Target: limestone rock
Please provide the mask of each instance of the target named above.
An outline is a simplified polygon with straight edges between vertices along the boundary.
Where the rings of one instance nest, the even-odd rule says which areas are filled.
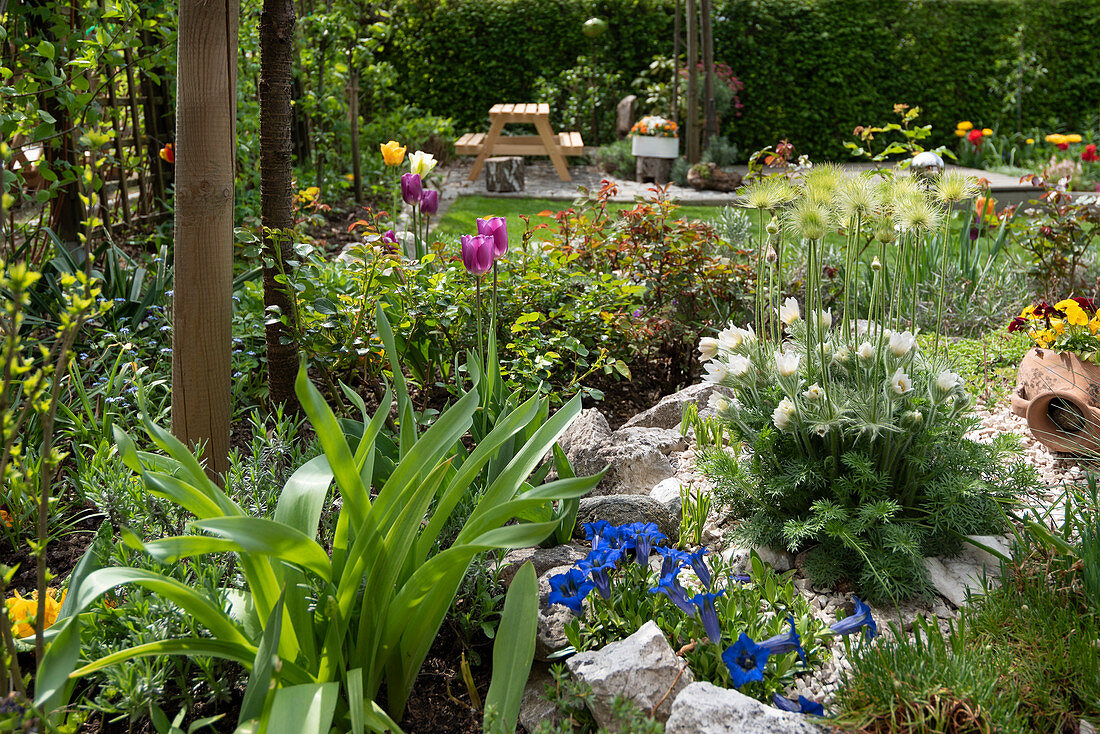
[[[769,546],[760,546],[755,549],[761,560],[772,567],[775,572],[780,573],[787,571],[794,567],[794,559],[793,555],[785,550],[773,548]]]
[[[569,608],[561,605],[549,605],[549,577],[567,572],[572,568],[572,564],[555,567],[546,571],[539,577],[539,609],[537,625],[535,659],[543,661],[547,660],[552,654],[570,646],[563,629],[572,618],[573,614]]]
[[[958,556],[951,558],[926,558],[924,562],[929,575],[929,580],[936,591],[956,607],[964,606],[968,589],[973,595],[982,593],[983,577],[987,577],[992,587],[999,584],[1001,559],[981,548],[965,543]],[[973,539],[1010,556],[1008,545],[1006,539],[990,536],[973,536]]]
[[[498,564],[500,581],[508,588],[515,575],[526,561],[531,561],[537,577],[553,568],[571,565],[584,558],[588,549],[582,550],[572,545],[566,544],[549,548],[532,547],[516,549],[509,551]]]
[[[648,496],[630,495],[608,495],[604,496],[581,498],[579,505],[574,537],[584,538],[583,523],[594,522],[603,520],[615,525],[636,522],[649,522],[656,523],[659,530],[668,537],[671,544],[677,542],[679,535],[679,517],[671,514],[665,506]]]
[[[553,679],[546,664],[535,661],[521,700],[519,723],[529,732],[535,731],[539,726],[539,722],[545,719],[555,721],[557,717],[557,706],[546,698],[546,687],[553,684]]]
[[[664,480],[657,484],[650,492],[650,497],[667,506],[672,502],[680,500],[681,496],[682,483],[680,479],[673,477]]]
[[[674,475],[674,471],[667,454],[686,448],[686,441],[676,430],[637,426],[611,432],[605,418],[596,409],[584,410],[559,442],[578,477],[593,474],[607,467],[608,471],[592,494],[646,494],[661,481]]]
[[[666,734],[821,734],[823,730],[813,724],[802,714],[781,711],[731,689],[723,689],[706,682],[698,682],[688,686],[677,696],[665,728]]]
[[[594,694],[592,712],[598,724],[614,730],[617,721],[612,712],[612,701],[617,695],[629,699],[647,713],[656,707],[655,718],[661,721],[667,720],[674,698],[695,679],[685,661],[678,658],[656,623],[650,620],[636,632],[623,640],[611,643],[599,650],[580,653],[570,658],[567,664],[571,672],[581,681],[590,686]]]
[[[711,396],[733,397],[733,392],[729,388],[711,383],[698,383],[690,386],[670,395],[664,397],[653,407],[634,416],[623,424],[622,428],[640,426],[678,430],[682,420],[684,406],[690,402],[696,404],[700,416],[705,418],[716,415],[710,404]]]

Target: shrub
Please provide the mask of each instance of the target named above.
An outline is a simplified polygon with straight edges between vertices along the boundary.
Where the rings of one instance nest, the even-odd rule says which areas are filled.
[[[622,179],[633,179],[635,172],[635,158],[631,151],[631,140],[627,138],[600,147],[594,154],[596,164],[601,173]]]

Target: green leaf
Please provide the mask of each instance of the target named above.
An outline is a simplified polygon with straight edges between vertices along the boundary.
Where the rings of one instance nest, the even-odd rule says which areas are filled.
[[[70,676],[79,661],[81,620],[79,616],[71,616],[61,623],[46,651],[35,677],[35,705],[48,713],[67,705],[72,683]]]
[[[309,461],[294,472],[284,486],[280,495],[274,516],[274,520],[297,530],[310,538],[316,538],[320,518],[333,476],[327,457],[322,455]]]
[[[238,719],[238,726],[249,720],[258,718],[262,715],[276,661],[276,657],[281,631],[285,593],[285,587],[267,619],[243,698]]]
[[[51,61],[55,59],[56,55],[56,51],[53,45],[47,41],[43,41],[38,44],[36,49],[39,55]],[[54,122],[54,120],[50,120],[50,122]]]
[[[309,570],[325,581],[331,581],[331,570],[328,555],[320,545],[300,531],[273,520],[249,517],[226,517],[195,521],[192,527],[210,532],[237,545],[239,551],[268,555]]]
[[[299,685],[276,689],[264,734],[328,734],[331,726],[339,694],[339,684],[335,682]]]
[[[538,616],[538,583],[533,565],[528,561],[520,568],[507,592],[501,619],[493,647],[493,674],[485,702],[486,708],[493,707],[499,717],[496,721],[502,734],[514,732],[517,724],[522,698],[533,660]]]

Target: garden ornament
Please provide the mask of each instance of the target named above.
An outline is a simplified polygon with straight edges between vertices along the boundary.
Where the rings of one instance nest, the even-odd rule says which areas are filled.
[[[910,164],[910,169],[913,175],[923,182],[929,182],[944,171],[945,165],[943,159],[936,153],[929,151],[925,151],[914,156]]]
[[[1034,436],[1053,451],[1081,455],[1100,455],[1100,366],[1082,360],[1074,354],[1046,349],[1036,348],[1027,353],[1020,364],[1016,386],[1011,399],[1013,413],[1026,419]]]

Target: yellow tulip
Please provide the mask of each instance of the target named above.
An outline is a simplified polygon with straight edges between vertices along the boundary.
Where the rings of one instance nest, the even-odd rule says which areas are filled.
[[[983,137],[988,137],[993,135],[993,130],[989,128],[984,128],[983,130],[982,128],[982,133]]]
[[[1025,142],[1027,145],[1031,145],[1035,142],[1033,138],[1027,138]]]
[[[975,126],[969,121],[963,121],[958,123],[957,128],[958,130],[968,131]]]
[[[1066,142],[1071,143],[1078,143],[1082,142],[1082,136],[1079,134],[1071,134],[1065,136]]]
[[[955,131],[956,136],[961,137],[965,136],[967,133],[967,131],[961,128],[957,128]]]
[[[403,161],[405,156],[406,148],[401,146],[397,141],[392,140],[384,144],[381,144],[380,147],[385,165],[390,167],[400,165]]]

